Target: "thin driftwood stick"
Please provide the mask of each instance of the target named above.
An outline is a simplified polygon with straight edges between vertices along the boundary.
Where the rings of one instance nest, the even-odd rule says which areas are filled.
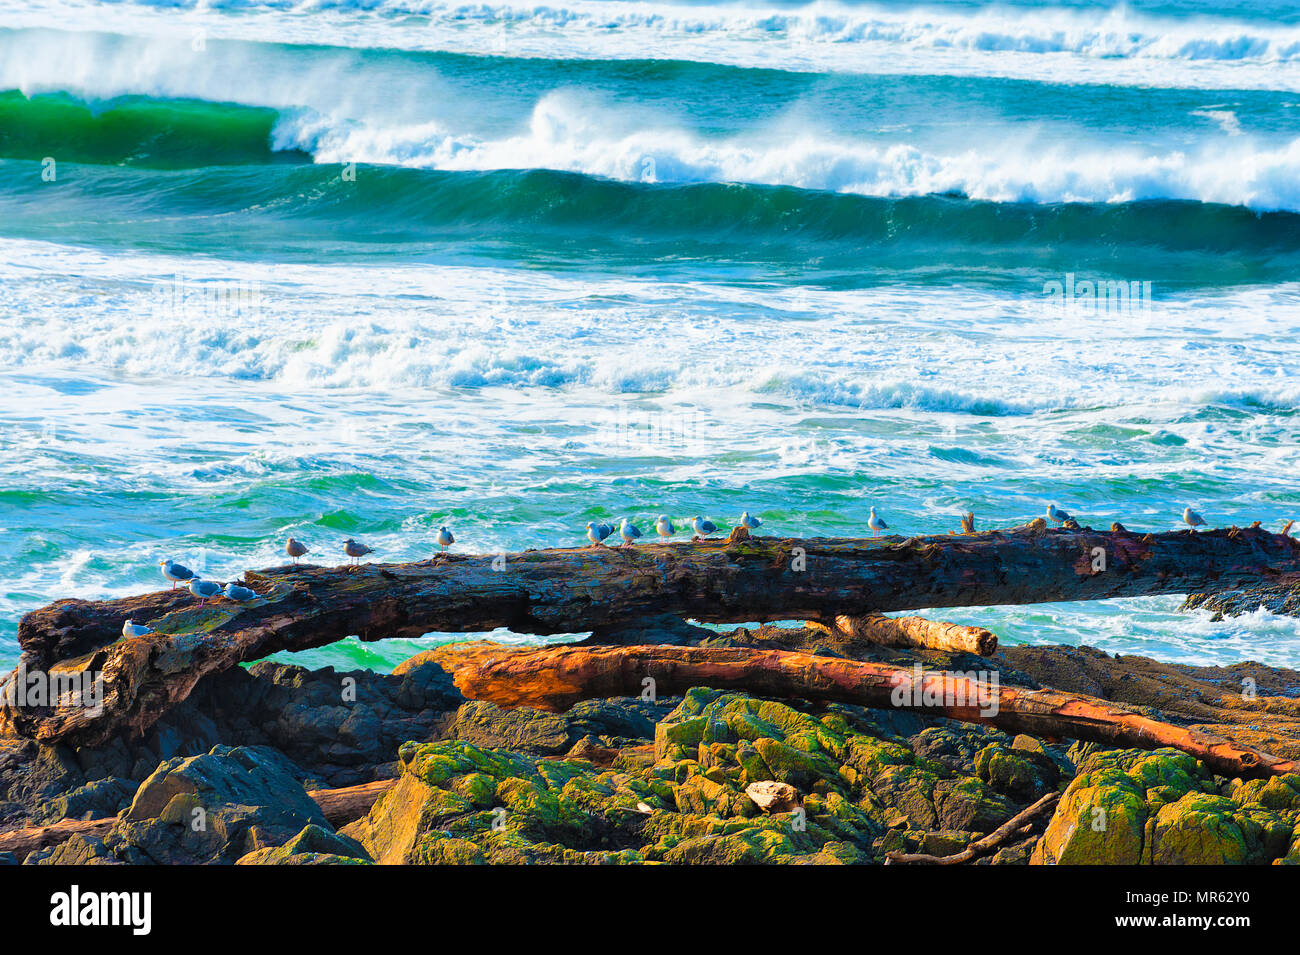
[[[921,864],[952,865],[965,863],[996,848],[1013,837],[1022,834],[1031,820],[1056,804],[1060,797],[1058,792],[1050,792],[1005,823],[992,833],[972,843],[959,852],[948,856],[937,856],[921,853],[913,854],[891,851],[886,854],[887,864]]]
[[[996,651],[998,643],[996,635],[984,628],[931,620],[918,616],[892,617],[876,614],[859,616],[838,615],[831,624],[814,621],[806,622],[811,626],[824,631],[895,647],[915,647],[949,651],[961,651],[987,657]]]
[[[994,672],[982,678],[778,650],[659,646],[551,647],[527,651],[492,643],[450,644],[429,654],[449,672],[464,696],[508,706],[526,706],[555,711],[565,710],[584,699],[643,694],[648,685],[659,695],[677,694],[702,686],[778,698],[844,702],[885,709],[897,708],[999,727],[1009,732],[1145,748],[1173,747],[1200,759],[1215,772],[1228,777],[1264,777],[1300,771],[1300,762],[1282,759],[1218,736],[1171,725],[1106,700],[1059,691],[1001,687]]]
[[[0,852],[12,852],[20,861],[30,852],[58,844],[76,835],[87,837],[104,837],[117,820],[116,816],[89,820],[65,820],[45,826],[23,828],[0,833]],[[328,821],[337,828],[366,815],[380,796],[395,785],[396,779],[386,779],[344,788],[308,791],[307,795],[317,802]]]

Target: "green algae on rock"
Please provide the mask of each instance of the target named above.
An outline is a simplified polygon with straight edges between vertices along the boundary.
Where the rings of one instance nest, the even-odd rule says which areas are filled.
[[[520,862],[726,864],[879,862],[894,844],[962,847],[1015,814],[1016,804],[981,780],[917,756],[902,738],[862,733],[863,717],[829,708],[805,712],[783,703],[702,688],[689,691],[678,706],[655,725],[654,760],[599,768],[583,759],[538,757],[500,749],[488,750],[463,740],[405,744],[400,751],[402,772],[397,784],[376,803],[368,816],[343,830],[380,863],[516,863]],[[745,790],[763,782],[787,785],[799,796],[767,813]]]
[[[1192,757],[1169,748],[1154,751],[1122,750],[1096,752],[1085,758],[1075,779],[1071,782],[1032,857],[1034,863],[1063,864],[1259,864],[1283,860],[1290,853],[1300,814],[1300,776],[1291,775],[1237,785],[1231,796],[1222,795],[1215,777]]]

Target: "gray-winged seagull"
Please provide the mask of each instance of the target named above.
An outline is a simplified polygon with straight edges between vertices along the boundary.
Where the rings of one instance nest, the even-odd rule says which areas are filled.
[[[625,517],[622,520],[619,530],[619,534],[625,544],[630,544],[636,539],[642,536],[640,530]]]
[[[227,583],[223,591],[225,597],[235,602],[242,603],[248,602],[255,599],[259,596],[256,592],[249,588],[231,582]]]
[[[193,596],[199,599],[199,606],[203,606],[208,599],[215,599],[223,594],[222,585],[218,582],[205,580],[196,576],[190,578],[187,584],[187,588]]]
[[[172,582],[172,589],[175,589],[176,583],[184,583],[196,576],[190,569],[169,559],[159,560],[159,564],[163,576]]]
[[[1049,504],[1046,513],[1047,519],[1052,522],[1061,525],[1068,521],[1073,520],[1072,516],[1063,510],[1057,508],[1055,504]]]
[[[712,521],[704,520],[701,516],[695,515],[691,522],[692,529],[697,537],[705,537],[717,531],[717,527]]]
[[[610,524],[591,522],[587,522],[586,529],[587,533],[587,537],[591,542],[593,547],[598,547],[609,536],[613,533],[613,528]]]

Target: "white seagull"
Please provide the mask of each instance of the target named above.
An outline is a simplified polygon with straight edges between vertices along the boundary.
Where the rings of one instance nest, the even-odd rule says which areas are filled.
[[[676,531],[674,526],[667,516],[660,516],[655,526],[659,536],[666,539],[674,535]]]
[[[286,552],[296,565],[299,558],[308,553],[309,549],[303,544],[292,537],[289,537],[286,542],[285,547]]]
[[[625,516],[622,520],[619,530],[619,534],[625,544],[630,544],[636,539],[642,536],[638,528],[629,522]]]
[[[1204,519],[1196,512],[1191,509],[1190,506],[1186,506],[1183,513],[1182,518],[1183,522],[1187,524],[1191,529],[1205,524]]]
[[[126,637],[143,636],[154,632],[152,629],[144,625],[135,625],[131,619],[127,619],[124,623],[122,629],[122,636]]]
[[[743,511],[741,518],[741,525],[750,529],[755,529],[762,526],[762,520],[754,516],[750,515],[748,511]]]
[[[450,532],[446,526],[440,526],[436,540],[440,547],[445,551],[449,546],[455,542],[454,535]]]
[[[1066,512],[1057,508],[1055,504],[1049,504],[1046,514],[1048,520],[1054,522],[1058,525],[1063,525],[1065,522],[1073,520],[1072,516]]]
[[[592,543],[592,547],[598,547],[609,536],[613,533],[613,528],[610,524],[592,522],[588,522],[586,526],[587,536]]]
[[[252,589],[231,582],[226,584],[223,593],[226,598],[239,603],[245,603],[256,599],[259,595]]]
[[[692,520],[691,525],[697,537],[705,537],[717,531],[717,527],[713,522],[705,520],[697,514]]]
[[[872,506],[869,513],[868,526],[873,532],[874,537],[881,531],[888,530],[889,525],[881,518],[876,515],[876,508]]]
[[[172,582],[172,589],[175,589],[176,583],[184,583],[195,577],[194,573],[188,568],[169,559],[159,560],[159,564],[163,576]]]
[[[219,582],[204,580],[194,575],[187,583],[187,588],[193,596],[199,599],[199,606],[203,606],[207,600],[216,598],[223,595],[222,586]]]

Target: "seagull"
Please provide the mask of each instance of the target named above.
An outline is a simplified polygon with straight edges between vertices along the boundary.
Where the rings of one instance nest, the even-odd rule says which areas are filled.
[[[757,517],[750,515],[748,511],[743,511],[741,518],[741,525],[750,529],[755,529],[761,526],[763,522]]]
[[[371,548],[348,537],[344,543],[344,548],[346,555],[352,558],[354,565],[363,556],[372,552]]]
[[[868,526],[873,532],[873,536],[876,536],[880,531],[887,530],[889,526],[883,519],[877,516],[876,512],[876,508],[872,506],[869,513]]]
[[[663,538],[668,538],[675,534],[676,530],[667,516],[660,516],[656,524],[656,532]]]
[[[194,573],[188,568],[169,559],[159,560],[159,564],[163,576],[172,582],[172,589],[174,589],[177,583],[184,583],[195,577]]]
[[[155,632],[150,628],[143,625],[135,625],[131,619],[127,619],[124,623],[122,629],[122,637],[131,637],[142,636]]]
[[[1073,520],[1072,516],[1066,512],[1057,508],[1055,504],[1049,504],[1046,514],[1049,521],[1054,522],[1058,525],[1063,525],[1065,522]]]
[[[705,537],[717,531],[717,527],[713,522],[705,520],[697,514],[692,520],[691,525],[697,537]]]
[[[441,547],[445,551],[449,546],[455,542],[455,538],[445,525],[439,528],[436,540]]]
[[[622,520],[619,530],[619,534],[625,544],[631,544],[632,541],[642,536],[638,528],[629,522],[625,516]]]
[[[223,594],[222,585],[215,581],[204,580],[195,576],[189,579],[187,586],[192,595],[199,599],[199,606],[203,606],[208,599],[215,599]]]
[[[292,559],[296,565],[298,559],[309,552],[309,549],[303,544],[292,537],[288,537],[285,546],[285,551]]]
[[[1205,524],[1204,518],[1188,506],[1184,510],[1182,517],[1183,522],[1187,524],[1191,529]]]
[[[610,524],[592,522],[588,522],[586,526],[587,534],[588,539],[592,542],[592,547],[597,547],[609,536],[613,533],[613,528]]]
[[[239,603],[245,603],[256,599],[259,595],[253,590],[249,588],[241,586],[232,582],[226,584],[223,593],[226,598]]]

